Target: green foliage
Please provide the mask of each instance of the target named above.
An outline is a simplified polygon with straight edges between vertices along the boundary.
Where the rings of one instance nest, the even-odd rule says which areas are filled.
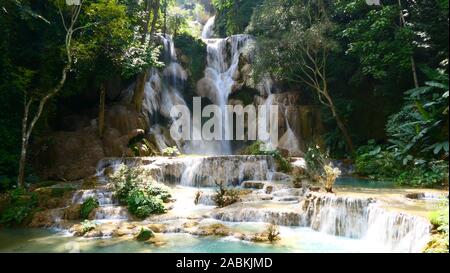
[[[147,228],[141,228],[140,232],[139,233],[136,237],[137,240],[140,241],[147,241],[152,238],[154,237],[154,235],[153,231]]]
[[[0,223],[7,225],[19,225],[23,223],[25,219],[32,215],[35,210],[38,203],[37,195],[34,193],[30,193],[23,189],[16,189],[8,192],[10,202],[7,208],[3,212],[0,218]]]
[[[175,145],[174,147],[170,147],[163,149],[162,154],[163,156],[170,157],[176,157],[181,155],[181,154],[177,147]]]
[[[250,22],[254,9],[261,4],[264,0],[213,0],[212,2],[216,10],[215,32],[221,37],[231,36],[232,35],[244,33],[246,29]]]
[[[81,219],[88,219],[91,212],[95,209],[99,207],[99,203],[98,200],[92,197],[91,197],[86,200],[85,200],[81,206],[80,213]]]
[[[449,207],[448,198],[442,202],[439,210],[430,213],[429,218],[430,221],[433,226],[433,235],[428,245],[425,250],[425,252],[430,253],[449,253]]]
[[[424,70],[428,75],[431,80],[426,82],[426,86],[417,88],[410,90],[405,93],[405,102],[403,108],[397,113],[391,116],[387,124],[386,129],[389,136],[389,142],[393,144],[390,148],[394,153],[396,157],[406,165],[416,158],[421,158],[425,159],[442,156],[448,158],[449,153],[448,128],[448,105],[449,91],[448,74],[441,71]]]
[[[147,187],[146,190],[149,195],[154,196],[159,198],[164,202],[168,202],[172,196],[171,195],[170,190],[167,186],[161,185],[151,185]]]
[[[16,185],[16,181],[6,176],[0,176],[0,192],[4,192],[11,189]]]
[[[89,232],[90,231],[94,230],[97,226],[97,224],[95,222],[87,220],[85,220],[81,223],[82,227],[81,231],[83,235]]]
[[[256,141],[241,152],[241,154],[252,155],[264,155],[273,157],[277,164],[280,171],[287,173],[290,173],[292,170],[292,166],[290,162],[283,156],[279,150],[269,150],[265,149],[264,145],[261,141]]]
[[[136,185],[143,184],[143,179],[139,171],[133,168],[130,168],[122,163],[118,168],[116,172],[110,177],[110,179],[114,186],[115,190],[115,195],[117,199],[118,199],[120,203],[126,203],[130,192],[138,186]]]
[[[154,181],[150,181],[144,180],[143,175],[135,168],[130,168],[122,164],[114,174],[110,178],[114,185],[115,189],[115,194],[116,196],[122,204],[127,204],[129,212],[142,220],[152,214],[164,213],[166,211],[163,202],[168,202],[171,197],[169,190],[169,188],[163,185],[156,185]]]
[[[413,159],[410,164],[404,165],[402,161],[397,158],[394,153],[386,148],[386,146],[377,145],[374,141],[370,141],[368,145],[360,147],[357,152],[355,162],[357,173],[371,178],[377,180],[392,181],[400,185],[405,185],[419,187],[432,187],[439,186],[448,179],[448,162],[441,160],[432,160],[427,161],[420,159]]]
[[[395,158],[391,152],[385,150],[387,148],[381,145],[377,145],[374,140],[370,140],[367,146],[362,146],[357,150],[357,154],[355,162],[355,166],[357,171],[360,175],[368,176],[374,179],[380,180],[390,176],[394,173],[396,173],[399,168],[398,162],[396,162]]]
[[[318,145],[310,145],[307,150],[305,154],[305,160],[306,162],[308,175],[315,181],[319,181],[321,176],[325,173],[324,168],[329,162],[329,157],[327,153],[324,153]]]
[[[128,207],[129,210],[132,214],[141,219],[145,219],[152,214],[158,214],[166,212],[163,202],[160,198],[150,195],[150,193],[140,189],[135,189],[131,191],[127,199]]]
[[[413,42],[414,35],[413,30],[409,27],[403,27],[399,26],[400,8],[395,1],[383,5],[377,8],[371,8],[362,1],[345,1],[336,1],[336,13],[347,18],[352,18],[343,27],[341,34],[343,38],[347,41],[347,49],[346,53],[358,57],[361,63],[363,74],[372,75],[375,79],[383,79],[390,76],[390,74],[396,74],[400,71],[405,71],[411,68],[411,58],[413,50]]]
[[[258,80],[268,72],[278,80],[283,80],[292,83],[299,83],[308,77],[305,75],[311,71],[306,69],[307,66],[314,67],[311,58],[321,56],[325,57],[331,51],[335,50],[337,46],[336,42],[333,38],[332,33],[335,29],[335,25],[331,22],[329,13],[333,8],[332,3],[328,1],[280,0],[266,0],[259,8],[255,10],[250,27],[250,33],[256,36],[259,47],[257,51],[255,67],[255,77]]]
[[[176,46],[182,53],[182,54],[188,58],[186,66],[191,73],[193,82],[197,83],[203,76],[204,69],[206,65],[206,44],[200,39],[198,39],[186,33],[182,33],[174,37],[174,42]]]

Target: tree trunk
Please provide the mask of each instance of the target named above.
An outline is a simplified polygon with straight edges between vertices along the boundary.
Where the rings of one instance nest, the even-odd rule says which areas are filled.
[[[153,17],[151,25],[150,33],[151,37],[153,36],[156,30],[156,24],[159,17],[160,4],[160,0],[154,0],[153,5]]]
[[[99,111],[98,124],[99,136],[102,140],[103,139],[105,122],[105,103],[106,91],[104,85],[102,85],[100,89],[100,96]]]
[[[416,65],[415,60],[413,54],[412,54],[410,58],[411,64],[411,69],[412,71],[414,84],[415,88],[419,88],[419,83],[417,73]],[[406,25],[406,20],[403,14],[401,0],[398,0],[398,4],[400,9],[400,27],[405,27]]]
[[[56,86],[52,90],[39,100],[37,110],[30,124],[28,124],[29,112],[33,100],[31,97],[28,103],[25,95],[24,116],[22,120],[22,137],[21,154],[19,163],[18,178],[18,187],[22,188],[26,185],[24,180],[27,151],[30,138],[35,126],[39,120],[48,101],[58,94],[64,85],[67,78],[67,75],[71,69],[72,65],[72,59],[71,44],[73,33],[80,28],[74,28],[81,10],[81,3],[72,9],[71,20],[69,25],[66,25],[61,9],[60,12],[64,28],[66,29],[65,46],[67,57],[67,62],[61,73],[61,78]]]
[[[25,178],[25,169],[27,153],[28,140],[27,133],[28,118],[30,106],[31,106],[32,101],[31,98],[29,102],[25,101],[24,114],[22,121],[22,135],[21,154],[19,163],[18,178],[18,187],[22,189],[25,185],[24,176]]]
[[[165,1],[164,4],[164,12],[163,10],[164,16],[164,31],[163,29],[164,37],[167,33],[167,7],[168,3],[167,5],[167,0],[163,0]]]

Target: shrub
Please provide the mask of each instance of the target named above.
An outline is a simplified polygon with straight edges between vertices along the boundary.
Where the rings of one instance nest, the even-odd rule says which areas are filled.
[[[87,220],[85,220],[81,223],[82,227],[81,231],[83,235],[95,229],[97,225],[95,222]]]
[[[263,143],[259,141],[256,141],[241,152],[241,154],[252,155],[261,155],[272,156],[276,162],[278,167],[280,171],[287,173],[291,172],[292,170],[292,166],[290,162],[285,158],[283,156],[279,150],[265,150],[263,147]]]
[[[397,172],[400,167],[393,154],[386,150],[386,147],[376,144],[374,140],[369,140],[368,145],[362,146],[357,150],[355,164],[357,173],[361,175],[366,176],[378,180],[388,177]]]
[[[329,164],[324,167],[324,177],[323,177],[325,189],[328,192],[333,192],[333,186],[337,178],[341,173],[341,171],[337,168],[332,168],[334,167],[330,164]]]
[[[440,186],[444,181],[448,181],[448,162],[442,161],[436,161],[432,162],[428,162],[423,165],[418,165],[414,167],[404,167],[400,173],[394,178],[395,183],[402,185],[407,185],[417,187],[431,187]]]
[[[163,156],[172,157],[180,156],[181,154],[177,147],[173,146],[175,147],[170,147],[163,149],[162,154]]]
[[[441,205],[441,209],[437,211],[430,213],[429,217],[430,221],[433,226],[433,235],[430,241],[424,251],[430,253],[449,253],[449,204],[447,198]]]
[[[140,241],[148,241],[150,238],[154,237],[154,232],[149,229],[145,228],[141,228],[141,229],[139,233],[136,237],[137,240]]]
[[[88,219],[91,212],[95,209],[99,207],[99,203],[98,200],[92,197],[91,197],[86,200],[85,200],[81,206],[80,213],[81,219]]]
[[[166,212],[163,202],[159,197],[149,195],[146,191],[140,189],[136,189],[129,193],[127,200],[128,208],[130,212],[137,217],[141,219],[145,219],[152,214],[157,214]]]
[[[324,153],[321,151],[319,146],[309,146],[305,155],[305,159],[307,167],[307,172],[308,176],[316,182],[321,180],[321,178],[324,173],[324,168],[329,162],[328,154]]]
[[[269,242],[274,242],[278,240],[279,240],[279,236],[280,234],[278,226],[277,226],[274,224],[269,224],[267,228],[266,233],[268,234],[268,238]]]
[[[0,176],[0,192],[3,192],[11,189],[16,185],[16,181],[13,179],[9,177],[5,176]]]
[[[121,164],[118,169],[110,178],[114,186],[115,190],[115,195],[118,199],[120,203],[125,204],[130,193],[133,189],[137,187],[138,184],[143,184],[143,179],[138,171],[123,164]]]
[[[168,202],[172,196],[171,195],[167,186],[163,185],[150,185],[146,190],[149,195],[154,196],[159,198],[164,202]]]
[[[115,174],[110,178],[113,182],[116,192],[115,194],[121,204],[126,204],[130,213],[141,219],[144,219],[153,214],[166,212],[163,202],[168,202],[171,197],[169,190],[169,188],[163,185],[155,185],[155,182],[151,181],[144,181],[144,178],[137,169],[130,168],[124,165],[121,165]]]
[[[406,161],[396,157],[394,153],[389,150],[385,147],[380,145],[376,145],[374,141],[369,141],[368,145],[360,147],[357,152],[355,161],[357,173],[361,175],[367,176],[373,179],[378,180],[392,181],[400,185],[406,185],[418,187],[432,187],[437,186],[445,181],[448,181],[448,162],[443,160],[437,160],[416,158],[409,156]]]
[[[10,201],[8,206],[2,214],[0,219],[0,223],[8,225],[18,225],[22,224],[25,219],[30,216],[35,212],[38,201],[37,195],[34,193],[30,193],[23,189],[16,189],[9,192]]]
[[[239,201],[240,200],[238,191],[234,189],[228,189],[222,184],[224,183],[217,183],[218,189],[213,197],[213,201],[216,203],[217,207],[221,208],[229,206]]]

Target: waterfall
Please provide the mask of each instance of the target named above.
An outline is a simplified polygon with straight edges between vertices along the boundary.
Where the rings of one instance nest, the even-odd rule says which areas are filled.
[[[391,252],[420,252],[429,240],[430,232],[430,225],[428,221],[420,217],[399,212],[386,210],[373,200],[348,197],[338,197],[331,195],[312,196],[307,198],[298,206],[293,205],[281,208],[274,203],[270,208],[256,204],[230,207],[217,212],[213,215],[217,220],[236,222],[263,222],[286,226],[294,226],[307,227],[317,231],[332,235],[354,239],[365,240],[376,248]]]
[[[333,235],[366,240],[376,244],[380,244],[395,252],[397,251],[420,252],[422,248],[428,241],[430,229],[430,225],[426,219],[419,217],[399,212],[389,211],[380,207],[380,205],[371,199],[362,199],[347,197],[322,196],[304,204],[304,213],[301,225],[310,227],[316,230]]]
[[[228,118],[227,109],[228,99],[236,83],[239,71],[239,61],[242,51],[251,39],[249,35],[236,35],[223,39],[209,39],[213,34],[214,23],[215,17],[211,17],[208,21],[203,30],[202,37],[207,45],[207,65],[204,73],[204,77],[197,86],[197,92],[200,96],[208,98],[211,102],[220,107],[222,115],[221,119],[223,124],[222,135],[224,139],[227,133],[233,130],[230,126]],[[190,149],[194,150],[200,146],[205,147],[209,154],[222,155],[228,155],[232,153],[231,142],[227,140],[218,140],[205,143],[192,143]],[[200,128],[195,128],[192,130],[200,130]]]
[[[188,77],[187,73],[179,63],[174,43],[170,36],[159,35],[158,37],[163,45],[163,58],[165,65],[164,69],[162,71],[154,68],[149,69],[149,76],[145,86],[144,94],[143,111],[149,124],[159,127],[161,122],[160,117],[166,118],[169,122],[173,122],[170,112],[173,106],[180,105],[187,105],[182,95],[183,88]],[[154,133],[159,142],[157,147],[161,150],[167,147],[169,141],[162,136],[159,137],[155,134],[162,133],[160,128],[151,128],[150,131]],[[181,145],[177,143],[180,149]]]
[[[209,18],[203,29],[202,34],[202,39],[209,39],[214,35],[213,31],[215,20],[215,16]]]
[[[222,183],[227,186],[240,185],[243,181],[254,180],[270,180],[275,170],[275,162],[272,157],[268,156],[205,156],[207,157],[163,158],[132,158],[118,159],[112,158],[102,160],[99,164],[99,168],[103,168],[112,167],[113,169],[120,164],[124,164],[130,167],[141,169],[158,181],[170,184],[175,184],[194,187],[215,187],[218,183]]]

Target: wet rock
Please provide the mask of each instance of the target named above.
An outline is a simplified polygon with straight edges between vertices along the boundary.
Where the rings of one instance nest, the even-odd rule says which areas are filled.
[[[136,240],[141,241],[147,241],[152,238],[154,237],[154,235],[153,231],[147,228],[141,228],[138,234],[136,234]]]
[[[105,156],[103,152],[102,143],[98,136],[98,131],[96,126],[91,126],[75,132],[57,132],[46,135],[37,141],[36,145],[39,149],[38,155],[34,164],[36,170],[39,170],[39,176],[46,178],[59,178],[71,181],[77,180],[95,174],[97,162]]]
[[[265,185],[265,183],[264,182],[256,181],[246,181],[242,183],[242,187],[246,189],[263,189]]]
[[[90,231],[85,234],[84,235],[85,238],[96,238],[103,237],[103,234],[101,230],[95,229]]]
[[[185,223],[184,222],[183,227],[188,229],[191,228],[196,227],[200,224],[198,222],[194,221],[190,221]]]
[[[191,230],[193,231],[188,232],[193,235],[204,236],[229,236],[231,233],[230,229],[226,226],[222,224],[218,223],[215,224],[200,226],[198,228]]]
[[[61,209],[49,209],[51,210],[40,211],[35,213],[32,218],[31,222],[28,227],[35,228],[43,228],[52,227],[56,225],[56,224],[60,222],[64,215],[64,211]]]
[[[275,172],[272,177],[272,180],[275,181],[288,181],[292,179],[292,177],[286,174],[279,172]]]
[[[92,177],[85,178],[82,183],[81,188],[84,189],[93,189],[97,186],[98,182],[98,177],[96,176],[90,176]]]
[[[410,194],[406,194],[406,198],[418,200],[422,199],[426,196],[425,195],[424,193],[408,193]]]
[[[265,193],[267,194],[271,194],[274,190],[274,186],[272,185],[267,185],[265,189]]]
[[[81,204],[74,204],[65,209],[64,210],[64,219],[67,220],[79,220],[81,216]]]
[[[146,243],[151,244],[157,247],[159,247],[163,246],[167,244],[167,241],[161,236],[153,236],[153,237],[146,241]]]

